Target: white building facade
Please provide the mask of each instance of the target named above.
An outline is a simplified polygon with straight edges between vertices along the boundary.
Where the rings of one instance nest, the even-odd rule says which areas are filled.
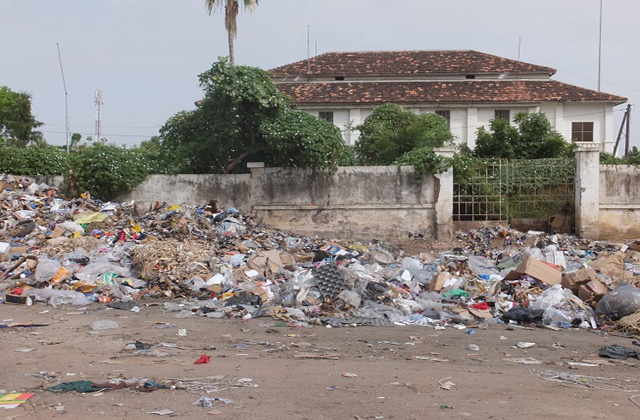
[[[365,120],[377,106],[387,103],[396,103],[416,113],[436,113],[447,119],[457,142],[474,147],[479,127],[487,127],[492,119],[505,118],[512,121],[519,112],[543,112],[553,126],[566,140],[598,142],[602,151],[612,152],[615,139],[615,129],[613,119],[614,107],[626,102],[626,98],[567,84],[551,79],[556,69],[520,62],[474,51],[391,51],[381,52],[330,53],[270,70],[271,76],[282,92],[289,96],[296,108],[332,122],[341,129],[345,142],[351,146],[357,141],[359,133],[355,128]]]

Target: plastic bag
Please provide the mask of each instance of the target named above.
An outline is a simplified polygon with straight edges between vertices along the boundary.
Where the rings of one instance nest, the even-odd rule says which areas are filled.
[[[80,292],[68,290],[59,290],[46,288],[44,289],[33,289],[29,291],[30,295],[34,296],[37,300],[46,301],[54,307],[57,307],[62,304],[71,304],[75,306],[83,306],[88,305],[91,303],[84,294]]]
[[[51,280],[57,273],[61,266],[61,262],[54,260],[40,259],[36,268],[35,277],[37,282],[47,282]]]
[[[537,310],[545,310],[552,308],[557,308],[562,306],[566,303],[566,299],[562,288],[560,284],[556,284],[546,290],[533,302],[528,306],[532,309]]]
[[[351,290],[343,290],[337,297],[353,308],[356,309],[360,307],[361,303],[361,299],[360,295],[356,292]]]
[[[197,292],[206,285],[205,281],[202,278],[198,277],[193,277],[185,282],[188,288],[194,292]]]
[[[79,280],[83,280],[89,282],[97,280],[97,278],[107,273],[114,273],[122,277],[132,277],[130,270],[126,268],[109,262],[101,261],[97,261],[86,266],[76,272],[75,277]]]
[[[596,306],[596,315],[599,317],[605,317],[613,320],[617,320],[623,317],[633,314],[640,309],[640,290],[632,285],[625,283],[621,283],[617,288],[610,293],[604,296]]]
[[[468,260],[468,265],[471,271],[475,274],[479,276],[484,274],[488,275],[493,274],[498,274],[498,270],[493,263],[486,258],[481,256],[470,256]]]

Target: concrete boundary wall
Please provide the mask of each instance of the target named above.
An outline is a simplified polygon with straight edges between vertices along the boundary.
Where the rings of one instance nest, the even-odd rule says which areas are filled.
[[[640,237],[640,166],[618,165],[601,165],[599,169],[600,180],[599,229],[601,239],[634,239]]]
[[[309,169],[289,168],[252,168],[250,174],[236,175],[151,175],[133,191],[118,197],[117,201],[135,200],[141,208],[145,208],[155,201],[163,201],[169,204],[203,205],[215,199],[220,207],[234,206],[253,215],[262,222],[278,228],[303,234],[360,239],[421,237],[444,240],[450,239],[452,220],[452,198],[453,188],[451,171],[437,176],[426,175],[417,180],[413,167],[341,167],[332,173]]]

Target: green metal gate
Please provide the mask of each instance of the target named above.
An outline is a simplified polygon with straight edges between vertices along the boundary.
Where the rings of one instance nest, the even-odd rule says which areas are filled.
[[[545,219],[564,209],[573,209],[574,197],[575,160],[571,159],[538,159],[534,160],[506,159],[474,159],[469,174],[463,180],[461,174],[454,174],[454,221],[509,221],[513,219],[526,218]]]

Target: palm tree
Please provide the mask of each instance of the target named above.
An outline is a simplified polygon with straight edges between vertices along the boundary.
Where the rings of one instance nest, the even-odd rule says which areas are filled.
[[[225,27],[228,34],[229,56],[230,64],[234,66],[234,40],[237,35],[237,18],[239,11],[239,2],[242,1],[244,5],[245,9],[253,10],[254,7],[258,4],[259,0],[205,0],[205,6],[209,14],[210,15],[218,10],[225,9]]]

